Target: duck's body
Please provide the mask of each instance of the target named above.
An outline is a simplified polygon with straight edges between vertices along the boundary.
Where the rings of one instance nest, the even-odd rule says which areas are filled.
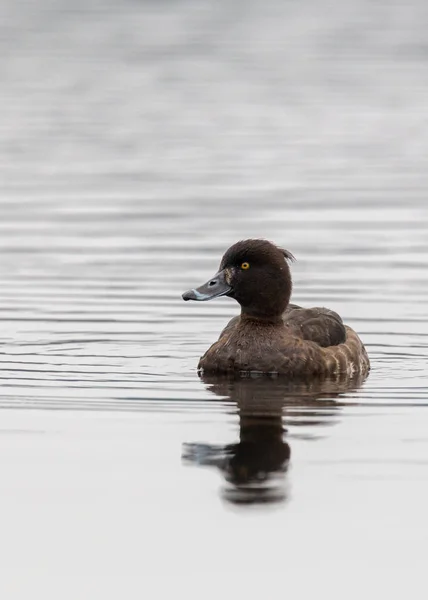
[[[222,332],[219,338],[200,359],[198,369],[208,373],[242,373],[248,372],[274,373],[292,378],[323,377],[342,374],[366,374],[370,367],[368,356],[357,334],[349,327],[345,326],[337,313],[324,308],[305,309],[288,303],[291,293],[291,277],[286,258],[293,258],[289,253],[264,240],[246,240],[231,247],[224,256],[218,274],[206,284],[197,290],[191,290],[183,295],[184,299],[206,300],[222,295],[227,295],[236,298],[241,305],[241,315],[232,319]]]
[[[256,372],[281,374],[294,378],[317,376],[328,376],[345,373],[349,375],[356,373],[366,373],[369,368],[369,361],[363,345],[356,333],[349,327],[343,326],[344,333],[343,340],[338,344],[324,346],[315,339],[305,338],[305,327],[311,318],[308,314],[308,322],[302,317],[295,321],[292,314],[284,313],[283,323],[267,324],[240,316],[233,319],[222,332],[218,341],[212,345],[199,361],[198,368],[208,373]],[[323,318],[319,318],[322,327]],[[307,309],[309,313],[315,309]],[[328,333],[321,332],[327,337]],[[327,320],[323,322],[327,325]]]

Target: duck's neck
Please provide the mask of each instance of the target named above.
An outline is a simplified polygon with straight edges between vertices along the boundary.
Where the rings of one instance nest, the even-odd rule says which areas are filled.
[[[290,300],[292,287],[290,274],[288,270],[281,277],[270,281],[265,285],[260,284],[258,290],[251,295],[239,294],[234,296],[241,306],[241,318],[246,319],[257,320],[262,323],[281,323],[283,314],[287,308]]]
[[[260,314],[249,313],[242,308],[240,318],[242,324],[249,324],[265,325],[269,326],[274,325],[283,325],[282,313],[278,315],[276,314],[272,315]]]

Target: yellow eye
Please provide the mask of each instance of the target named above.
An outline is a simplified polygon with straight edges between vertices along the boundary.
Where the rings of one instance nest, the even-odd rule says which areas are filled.
[[[248,270],[250,268],[250,264],[247,262],[243,262],[241,265],[241,269],[246,270]]]

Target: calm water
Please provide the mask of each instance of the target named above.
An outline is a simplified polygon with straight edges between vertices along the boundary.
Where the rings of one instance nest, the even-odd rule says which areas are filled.
[[[2,598],[165,598],[178,591],[189,598],[252,597],[285,591],[290,598],[401,597],[424,598],[428,489],[428,169],[428,11],[426,3],[316,2],[191,2],[4,2],[0,10],[0,163],[1,173],[0,220],[0,380],[0,553]],[[208,304],[183,303],[180,293],[212,276],[225,249],[239,238],[265,237],[291,250],[298,260],[293,267],[295,303],[334,308],[361,334],[369,352],[373,369],[366,383],[304,389],[277,381],[201,381],[195,371],[197,360],[238,307],[225,297]]]

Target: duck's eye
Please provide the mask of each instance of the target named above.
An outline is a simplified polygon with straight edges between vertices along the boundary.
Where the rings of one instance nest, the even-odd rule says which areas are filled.
[[[243,262],[241,265],[241,269],[246,270],[248,270],[250,268],[250,264],[247,262]]]

